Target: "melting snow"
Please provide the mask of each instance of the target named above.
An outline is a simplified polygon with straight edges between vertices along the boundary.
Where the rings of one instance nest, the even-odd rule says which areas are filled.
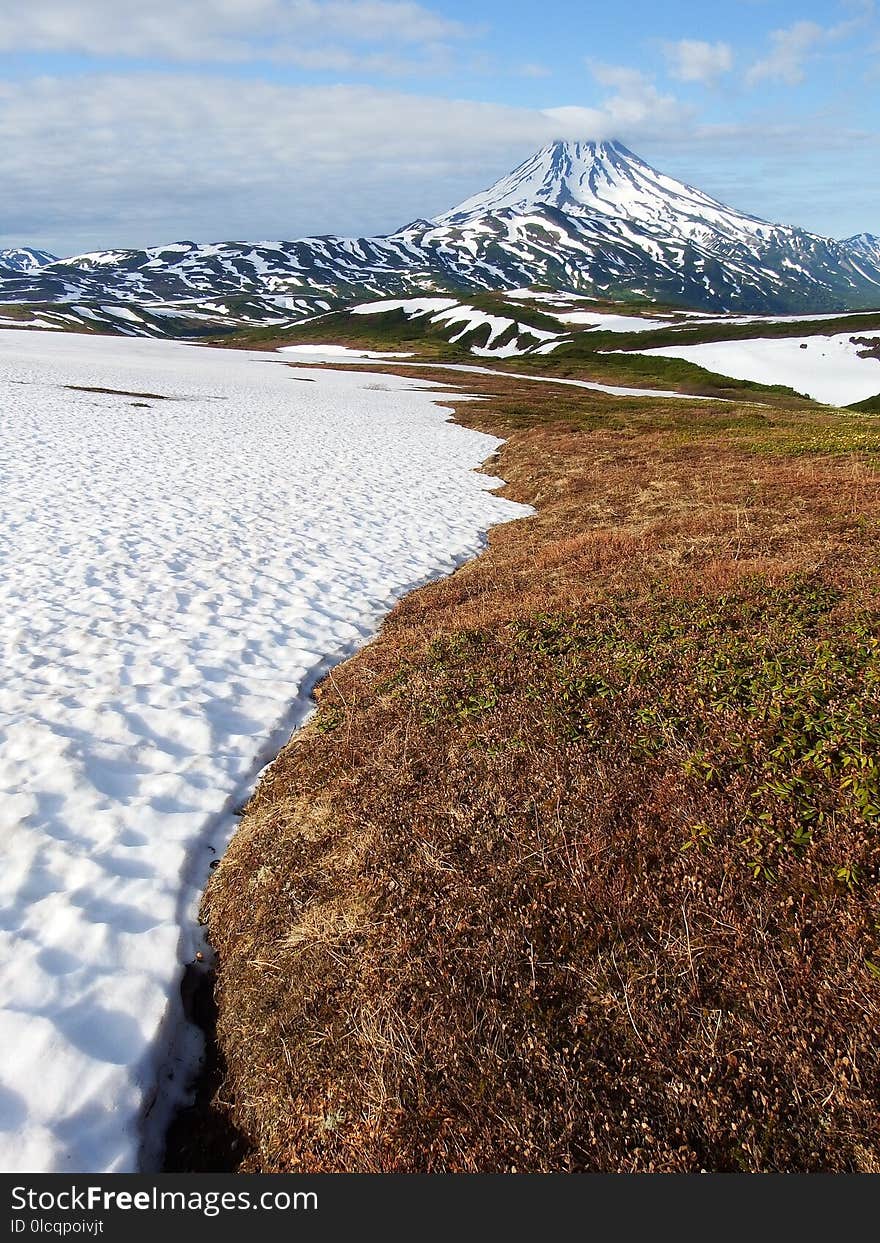
[[[571,305],[578,302],[593,302],[600,301],[600,299],[585,295],[567,293],[563,291],[533,291],[529,286],[520,288],[504,290],[504,297],[520,300],[526,300],[544,303],[549,305],[558,304]]]
[[[411,318],[452,308],[458,305],[457,299],[437,297],[427,297],[416,299],[388,299],[355,305],[349,309],[353,314],[366,315],[379,314],[399,310]]]
[[[281,347],[278,352],[293,354],[300,361],[308,362],[323,361],[345,361],[399,359],[412,357],[411,353],[391,352],[382,352],[351,349],[342,345],[324,344],[313,345],[304,344]]]
[[[319,673],[369,636],[395,597],[477,553],[487,527],[529,512],[489,493],[497,481],[473,471],[501,442],[451,424],[427,382],[376,374],[302,371],[268,355],[194,347],[176,342],[30,333],[0,330],[0,386],[5,404],[0,443],[5,478],[0,496],[3,671],[0,687],[0,943],[0,1167],[6,1171],[128,1171],[157,1161],[163,1128],[197,1052],[195,1033],[183,1022],[178,987],[199,942],[193,913],[211,861],[223,848],[234,823],[230,811],[248,791],[258,770],[308,710],[307,694]],[[67,389],[71,384],[164,394],[170,401]]]
[[[470,352],[482,356],[508,357],[529,353],[535,348],[533,342],[558,341],[559,334],[542,330],[506,317],[493,315],[452,299],[440,298],[424,298],[420,299],[388,300],[360,304],[351,308],[352,313],[361,315],[376,314],[399,309],[411,320],[429,315],[431,323],[453,326],[462,325],[461,329],[449,338],[451,343],[457,342],[474,330],[488,326],[489,335],[484,347],[472,346]],[[511,330],[515,330],[516,337],[502,346],[495,344]],[[519,342],[519,336],[531,338],[531,342],[525,346]]]
[[[672,390],[647,389],[608,385],[592,381],[505,371],[499,368],[491,368],[473,364],[439,363],[413,361],[396,364],[403,367],[505,376],[526,383],[537,383],[575,387],[612,395],[653,399],[666,398],[687,401],[720,401],[727,405],[727,399],[717,399],[695,394],[680,393]],[[558,343],[551,343],[533,353],[547,352]],[[325,358],[318,357],[315,361],[333,361],[332,356]],[[318,346],[316,350],[327,348]]]
[[[804,322],[837,320],[864,316],[870,312],[860,311],[854,312],[817,313],[776,315],[759,315],[747,316],[733,315],[709,316],[699,312],[680,312],[690,320],[686,325],[674,325],[678,326],[691,327],[707,324],[733,324],[798,323]]]
[[[592,312],[579,312],[553,311],[554,317],[565,323],[580,325],[589,328],[595,328],[601,331],[620,332],[639,332],[655,330],[669,325],[664,320],[641,317],[633,315],[603,314]]]
[[[647,350],[643,353],[685,360],[722,375],[774,385],[783,385],[825,404],[844,406],[856,403],[880,393],[880,360],[859,357],[859,351],[866,347],[854,344],[850,334],[839,334],[827,337],[820,336],[717,342]],[[864,335],[870,339],[873,333],[869,330]]]

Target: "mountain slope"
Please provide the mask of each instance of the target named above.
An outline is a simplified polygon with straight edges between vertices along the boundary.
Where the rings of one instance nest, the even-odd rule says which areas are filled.
[[[757,218],[737,212],[700,191],[660,173],[618,142],[556,142],[543,148],[487,190],[437,218],[439,222],[456,223],[510,207],[520,211],[544,204],[577,218],[594,216],[633,220],[665,237],[705,243],[717,235],[735,243],[767,238],[775,227]]]
[[[0,270],[6,269],[10,271],[21,272],[27,272],[37,270],[49,263],[55,261],[57,257],[46,251],[28,247],[0,249]]]
[[[741,213],[690,186],[659,172],[619,143],[555,143],[543,148],[493,186],[436,219],[449,227],[478,227],[484,219],[512,212],[520,218],[552,208],[571,223],[590,253],[577,267],[605,293],[623,276],[650,295],[683,300],[718,310],[801,311],[875,305],[880,301],[880,255]]]
[[[145,250],[94,252],[0,278],[0,300],[21,303],[135,302],[143,306],[235,297],[283,300],[285,312],[299,318],[365,299],[515,288],[539,282],[558,289],[616,299],[642,298],[721,312],[800,313],[858,309],[880,305],[880,256],[876,240],[867,235],[839,242],[737,212],[698,190],[657,171],[619,143],[554,143],[544,148],[486,190],[431,221],[418,220],[384,238],[354,239],[331,236],[279,242],[197,244],[189,241]]]
[[[863,232],[843,240],[840,244],[849,252],[856,262],[866,263],[870,267],[880,267],[880,237]]]

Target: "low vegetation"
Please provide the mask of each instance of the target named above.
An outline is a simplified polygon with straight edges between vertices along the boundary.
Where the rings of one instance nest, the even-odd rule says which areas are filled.
[[[722,376],[686,360],[646,355],[642,351],[669,346],[765,337],[814,336],[818,342],[825,336],[845,332],[856,334],[880,327],[880,311],[824,320],[766,320],[759,324],[739,324],[719,318],[717,322],[697,324],[681,317],[674,325],[659,321],[656,330],[625,333],[567,324],[553,317],[552,307],[537,306],[498,292],[462,294],[460,300],[478,311],[515,320],[508,332],[495,339],[494,347],[517,341],[521,349],[538,343],[528,335],[529,327],[565,335],[549,354],[517,355],[500,360],[506,370],[572,379],[588,379],[611,385],[653,388],[737,400],[751,396],[771,404],[802,408],[806,398],[788,388]],[[356,349],[408,352],[424,361],[474,363],[473,348],[485,348],[491,335],[488,323],[463,331],[463,323],[433,323],[430,315],[408,316],[402,309],[358,316],[344,309],[320,315],[286,328],[270,327],[240,330],[224,342],[248,348],[274,348],[285,345],[335,342]],[[581,309],[618,314],[625,310],[673,314],[677,309],[649,303],[628,305],[589,301]],[[860,336],[866,355],[876,344],[875,338]],[[492,362],[479,356],[480,365]]]
[[[192,1169],[208,1123],[242,1171],[880,1170],[878,827],[880,820],[879,418],[817,409],[617,400],[566,388],[539,390],[493,375],[467,383],[488,400],[460,408],[459,420],[508,437],[491,470],[507,479],[505,495],[534,504],[535,517],[495,529],[483,557],[399,603],[377,640],[322,684],[316,714],[267,771],[207,892],[203,911],[218,955],[218,1075],[212,1104],[189,1121],[196,1143],[177,1138],[177,1159]]]
[[[858,403],[855,403],[848,408],[858,412],[869,413],[880,413],[880,394]]]
[[[849,313],[822,319],[765,319],[754,322],[738,323],[719,317],[715,322],[690,324],[686,321],[675,327],[663,327],[651,332],[648,339],[645,334],[618,334],[618,342],[625,338],[619,348],[636,349],[644,348],[647,339],[651,347],[686,346],[709,342],[747,340],[759,336],[763,339],[780,339],[794,337],[815,337],[819,340],[824,337],[843,334],[856,334],[880,327],[880,311],[868,311],[861,313]]]
[[[578,335],[549,354],[533,358],[515,358],[504,361],[504,368],[525,373],[531,371],[560,378],[586,379],[609,385],[650,389],[654,388],[687,394],[702,394],[727,400],[747,400],[752,397],[757,400],[802,408],[806,399],[787,388],[723,376],[685,360],[621,351],[620,334],[591,332]],[[649,334],[642,335],[641,349],[651,348],[645,339]]]
[[[462,343],[452,344],[447,339],[447,335],[454,335],[456,330],[445,326],[430,325],[424,317],[409,319],[403,311],[397,310],[375,315],[355,315],[345,310],[319,315],[285,329],[271,326],[239,332],[234,339],[222,342],[246,348],[273,349],[290,345],[305,345],[332,342],[356,349],[392,352],[415,350],[424,361],[474,361],[468,349]]]

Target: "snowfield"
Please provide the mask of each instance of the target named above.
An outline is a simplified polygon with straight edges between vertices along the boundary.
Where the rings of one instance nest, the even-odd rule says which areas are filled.
[[[717,342],[646,350],[640,352],[685,360],[719,374],[733,378],[787,386],[821,403],[840,406],[852,405],[880,393],[880,360],[858,356],[864,345],[855,345],[850,334]],[[857,335],[872,338],[877,334],[870,330]]]
[[[183,970],[201,944],[194,913],[212,861],[221,852],[257,773],[308,711],[308,692],[322,670],[368,638],[396,597],[478,552],[487,527],[531,512],[489,493],[498,482],[473,471],[501,442],[450,424],[440,396],[424,381],[364,373],[307,371],[272,356],[159,341],[2,330],[0,334],[0,470],[0,578],[4,599],[0,704],[0,1168],[8,1171],[128,1171],[157,1165],[165,1127],[199,1053],[198,1036],[184,1021],[178,992]],[[122,394],[73,390],[68,384],[126,391]]]
[[[564,323],[577,325],[587,329],[591,328],[618,333],[652,331],[668,326],[665,320],[658,318],[649,318],[642,316],[573,311],[553,311],[554,316]]]
[[[391,360],[412,357],[412,353],[400,352],[384,352],[352,349],[342,345],[322,345],[315,347],[309,344],[280,347],[278,353],[289,353],[302,362],[330,362]]]

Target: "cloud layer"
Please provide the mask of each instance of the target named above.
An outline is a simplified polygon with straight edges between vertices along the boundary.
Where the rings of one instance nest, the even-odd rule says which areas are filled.
[[[563,106],[541,110],[419,96],[364,86],[300,87],[195,75],[145,73],[40,79],[22,83],[0,83],[0,174],[8,206],[3,221],[3,244],[25,241],[65,249],[144,244],[189,237],[199,240],[256,234],[289,237],[316,232],[387,232],[416,216],[436,214],[505,172],[538,146],[559,137],[656,140],[672,125],[684,125],[689,113],[639,74],[611,65],[593,67],[606,96],[597,107]]]
[[[219,63],[236,64],[264,63],[338,73],[364,72],[395,77],[440,69],[449,62],[452,47],[473,33],[471,28],[436,13],[413,0],[155,0],[139,5],[109,0],[4,0],[0,21],[0,51],[75,54],[104,59],[161,60],[170,64]]]
[[[294,237],[316,232],[371,233],[390,231],[415,217],[436,214],[492,182],[539,146],[558,137],[619,138],[722,198],[737,157],[759,150],[766,167],[757,175],[730,180],[730,198],[739,207],[805,224],[792,205],[773,199],[773,187],[780,184],[797,198],[792,176],[802,152],[816,153],[815,133],[784,126],[710,128],[698,125],[690,111],[633,70],[599,64],[592,69],[605,94],[597,107],[563,106],[542,110],[421,96],[364,86],[299,87],[195,75],[146,73],[41,79],[0,85],[0,172],[5,204],[0,245],[30,243],[69,253],[99,247],[147,245],[182,239]],[[704,162],[710,152],[718,165],[710,178],[687,170]],[[764,186],[763,202],[754,201],[754,184]],[[845,148],[851,137],[837,132],[833,140]]]
[[[551,59],[526,60],[522,52],[544,58],[549,48],[518,39],[506,65],[500,62],[497,34],[438,13],[443,0],[162,0],[139,6],[131,0],[5,0],[0,9],[0,51],[31,52],[41,75],[22,80],[23,60],[0,85],[0,176],[5,191],[0,244],[29,243],[63,251],[230,237],[293,237],[315,232],[369,233],[389,231],[412,218],[442,211],[507,171],[539,145],[556,137],[619,138],[663,167],[755,213],[822,228],[822,216],[804,214],[828,200],[827,220],[850,213],[851,227],[876,229],[877,140],[853,134],[840,115],[783,114],[784,102],[769,110],[763,100],[772,85],[793,96],[811,58],[836,54],[871,18],[874,0],[851,0],[847,20],[828,27],[805,19],[746,47],[692,38],[646,40],[657,63],[645,68],[588,60],[572,46],[567,77]],[[500,94],[535,105],[478,103],[447,95],[479,93],[490,79]],[[707,124],[711,101],[736,101],[735,116]],[[426,94],[387,88],[390,75],[409,74]],[[835,176],[818,165],[824,151],[837,156]],[[866,150],[861,167],[839,153]]]
[[[368,87],[295,87],[187,76],[143,74],[82,79],[60,78],[0,86],[0,171],[6,207],[3,229],[8,238],[53,240],[68,235],[74,246],[136,245],[188,236],[201,239],[262,234],[291,237],[310,231],[388,230],[419,214],[441,210],[469,192],[492,172],[567,129],[565,120],[527,109],[415,97]]]

